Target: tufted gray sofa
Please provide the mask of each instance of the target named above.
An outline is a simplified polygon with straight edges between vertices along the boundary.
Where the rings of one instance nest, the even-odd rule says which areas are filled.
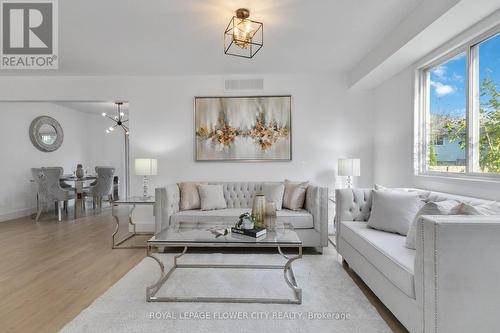
[[[208,184],[219,184],[223,185],[224,196],[227,204],[227,209],[207,211],[195,210],[180,211],[180,191],[177,183],[155,189],[156,202],[155,207],[155,232],[158,233],[178,221],[191,222],[235,223],[242,213],[251,211],[254,196],[262,190],[263,182],[208,182]],[[305,247],[317,247],[319,251],[328,245],[328,188],[310,185],[307,189],[306,198],[303,209],[299,211],[284,209],[277,212],[277,221],[291,223]]]
[[[498,313],[500,294],[500,285],[497,280],[500,275],[500,263],[497,256],[500,251],[500,216],[425,216],[418,220],[416,250],[405,248],[405,236],[368,228],[367,224],[372,208],[372,189],[342,189],[336,191],[336,223],[337,251],[354,271],[359,275],[370,288],[410,332],[500,332]],[[414,189],[398,189],[425,194],[427,201],[457,200],[472,205],[499,205],[494,202],[475,198]]]

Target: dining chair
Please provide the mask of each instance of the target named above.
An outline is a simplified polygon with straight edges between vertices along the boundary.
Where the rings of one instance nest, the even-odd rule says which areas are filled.
[[[31,170],[33,179],[36,185],[38,202],[37,209],[36,221],[38,221],[42,212],[48,209],[51,204],[55,203],[58,216],[58,221],[62,221],[62,208],[67,206],[67,202],[70,200],[75,199],[75,193],[70,189],[61,187],[60,179],[63,173],[63,168],[59,167],[44,167],[40,168],[32,168]]]
[[[97,176],[97,180],[90,184],[90,188],[84,193],[93,198],[93,208],[96,209],[96,204],[100,207],[102,207],[102,198],[108,195],[108,199],[111,201],[113,200],[111,192],[113,185],[113,176],[115,171],[115,167],[96,166],[95,169]]]

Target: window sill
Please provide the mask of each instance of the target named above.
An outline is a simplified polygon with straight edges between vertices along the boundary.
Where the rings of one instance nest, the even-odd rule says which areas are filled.
[[[427,173],[419,173],[416,177],[445,180],[451,180],[468,181],[473,182],[496,183],[500,183],[500,175],[487,175],[469,174],[463,175],[465,174],[452,173],[448,174],[444,173],[425,172]]]

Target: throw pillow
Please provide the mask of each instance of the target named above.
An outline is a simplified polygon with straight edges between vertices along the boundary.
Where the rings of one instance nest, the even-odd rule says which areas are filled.
[[[286,179],[284,185],[284,190],[283,207],[292,210],[301,210],[303,207],[306,195],[306,192],[309,182],[292,182]]]
[[[196,182],[183,182],[178,184],[180,191],[180,211],[187,210],[200,209],[200,198],[198,190],[198,185],[204,185],[208,183]]]
[[[417,229],[417,223],[422,215],[451,215],[452,210],[460,204],[457,200],[447,200],[446,201],[434,202],[429,202],[423,205],[421,209],[418,211],[417,215],[414,220],[411,224],[406,238],[405,246],[410,249],[416,249]]]
[[[201,210],[208,210],[223,209],[227,208],[227,204],[224,197],[223,190],[223,185],[199,185],[198,190],[200,198],[200,202]]]
[[[276,210],[282,210],[284,192],[285,186],[281,183],[264,183],[262,187],[262,189],[261,194],[265,196],[267,202],[274,202],[276,207]]]
[[[424,203],[419,197],[417,193],[412,193],[396,191],[373,190],[372,200],[372,210],[367,225],[372,228],[384,231],[401,234],[406,236],[408,232],[410,225],[415,218],[418,212]]]
[[[381,190],[396,191],[412,193],[417,193],[421,199],[425,201],[429,201],[429,197],[432,193],[429,191],[422,190],[418,189],[414,189],[410,188],[411,189],[401,188],[390,188],[383,186],[379,184],[375,184],[374,186],[375,190]]]
[[[500,215],[500,206],[496,201],[491,203],[477,204],[478,205],[471,204],[461,203],[453,209],[451,215],[481,215],[485,216],[490,215]]]

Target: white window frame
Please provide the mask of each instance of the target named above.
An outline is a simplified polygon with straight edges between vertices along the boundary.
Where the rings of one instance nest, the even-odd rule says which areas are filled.
[[[477,118],[479,114],[479,93],[478,70],[478,45],[500,33],[500,23],[493,28],[488,30],[445,52],[441,52],[439,56],[435,57],[431,60],[417,66],[415,70],[414,103],[414,165],[415,175],[460,178],[480,179],[500,181],[500,174],[478,172],[479,168],[479,122]],[[466,57],[466,100],[467,144],[465,153],[466,159],[466,168],[465,173],[432,171],[428,169],[428,148],[430,125],[428,120],[430,95],[430,70],[435,67],[452,59],[464,52]]]

